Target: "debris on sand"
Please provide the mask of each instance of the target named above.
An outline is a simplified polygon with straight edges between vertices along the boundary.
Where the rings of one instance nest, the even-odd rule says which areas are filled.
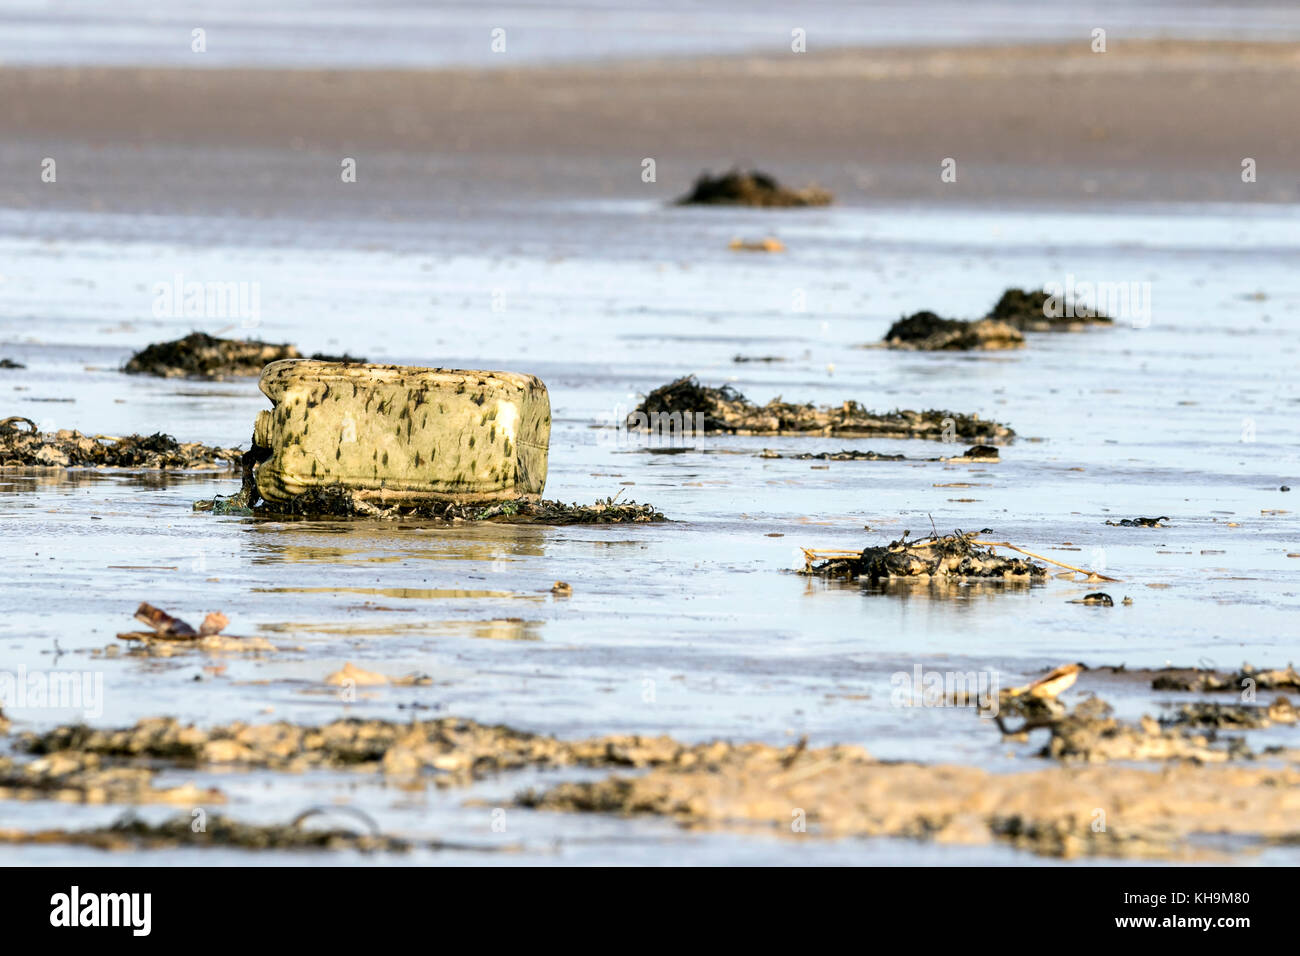
[[[926,351],[976,350],[1005,350],[1025,347],[1025,340],[1021,332],[1004,322],[992,319],[969,321],[943,318],[930,311],[922,311],[896,321],[884,336],[884,344],[890,349]]]
[[[242,458],[243,484],[236,496],[196,502],[193,509],[217,514],[509,522],[555,525],[666,521],[652,506],[609,499],[585,506],[540,499],[545,486],[551,410],[545,385],[534,376],[517,373],[420,368],[385,365],[343,365],[310,361],[279,361],[265,368],[259,386],[276,407],[258,414],[252,449]]]
[[[1000,460],[997,449],[987,445],[976,445],[968,449],[960,455],[951,457],[912,458],[899,454],[878,453],[870,450],[858,450],[846,449],[836,452],[804,453],[793,455],[784,455],[772,449],[763,449],[756,457],[767,459],[809,460],[832,461],[903,461],[965,463],[970,462],[994,462]]]
[[[743,251],[777,253],[786,251],[786,247],[780,240],[773,237],[766,237],[759,240],[753,240],[734,238],[729,244],[729,248],[734,251]]]
[[[151,631],[126,632],[117,634],[117,639],[139,642],[149,645],[159,642],[193,646],[210,651],[243,650],[274,650],[273,646],[261,638],[246,638],[221,634],[229,622],[226,616],[219,612],[208,613],[198,631],[185,621],[147,603],[141,603],[135,614],[135,618],[151,627]]]
[[[1170,520],[1168,516],[1160,516],[1158,517],[1139,517],[1130,519],[1126,518],[1116,522],[1108,519],[1104,523],[1109,526],[1122,527],[1135,527],[1158,528],[1166,527],[1162,522]]]
[[[304,358],[302,354],[294,345],[274,344],[253,340],[222,339],[197,331],[181,339],[150,345],[130,358],[122,370],[131,374],[145,374],[168,378],[179,377],[210,380],[259,376],[266,365],[277,360]],[[365,360],[349,356],[331,356],[317,354],[310,357],[314,360],[357,364]]]
[[[555,811],[661,816],[691,827],[762,829],[790,833],[792,808],[806,808],[807,833],[828,837],[891,836],[976,845],[1000,841],[1047,856],[1188,857],[1196,852],[1191,843],[1201,833],[1226,833],[1273,843],[1300,838],[1294,795],[1300,783],[1300,769],[1178,764],[1155,771],[1123,767],[1054,767],[1026,773],[994,773],[976,767],[877,761],[857,747],[804,748],[751,745],[721,747],[711,758],[687,765],[665,765],[638,776],[617,775],[600,781],[561,784],[541,792],[530,790],[517,799],[522,806]],[[1115,808],[1100,831],[1094,825],[1097,806]]]
[[[828,206],[834,199],[831,193],[815,185],[796,190],[781,185],[772,176],[756,170],[746,171],[735,168],[716,177],[705,171],[698,177],[691,192],[677,200],[677,205],[706,204],[739,205],[762,207]]]
[[[1087,668],[1078,662],[1058,666],[1043,676],[1026,685],[1001,691],[1000,698],[1003,703],[1019,699],[1030,698],[1040,700],[1053,699],[1074,685],[1080,673]]]
[[[236,467],[242,454],[238,449],[207,446],[196,442],[180,443],[170,436],[160,433],[145,437],[137,434],[120,437],[82,434],[78,431],[65,429],[54,432],[41,432],[29,418],[12,417],[0,420],[0,467],[100,467],[146,469],[230,469]]]
[[[141,603],[134,617],[154,629],[153,638],[168,640],[193,640],[201,636],[208,636],[220,633],[229,623],[225,615],[218,612],[209,612],[198,632],[186,622],[167,613],[147,603]]]
[[[1040,580],[1046,577],[1046,568],[1024,559],[1003,557],[977,539],[982,532],[956,533],[908,540],[906,531],[903,537],[884,546],[864,548],[861,552],[845,551],[834,552],[804,549],[806,564],[801,573],[831,579],[876,583],[883,580],[914,579],[957,581],[971,579],[1011,579]]]
[[[1085,595],[1082,599],[1076,599],[1066,602],[1067,603],[1095,606],[1114,607],[1114,602],[1112,597],[1104,592],[1096,592]]]
[[[13,370],[26,369],[25,365],[16,362],[8,358],[0,358],[0,369]]]
[[[534,375],[509,372],[281,360],[264,368],[258,385],[275,407],[259,412],[254,427],[256,489],[268,505],[283,506],[322,489],[339,488],[359,503],[379,507],[485,503],[540,496],[545,487],[551,416],[547,387]]]
[[[1063,300],[1061,296],[1053,296],[1042,290],[1028,292],[1019,288],[1009,288],[1003,294],[987,317],[1004,322],[1022,331],[1041,332],[1064,331],[1078,331],[1090,325],[1113,325],[1113,319],[1100,313]]]
[[[782,356],[748,356],[741,354],[737,354],[732,357],[732,362],[737,364],[752,363],[776,363],[788,361]]]
[[[665,434],[718,433],[741,435],[808,435],[1006,442],[1016,434],[1009,426],[982,420],[977,416],[937,410],[922,411],[898,410],[886,413],[869,412],[852,400],[837,406],[800,405],[784,402],[779,397],[762,406],[755,405],[732,387],[712,388],[701,385],[694,376],[687,376],[652,391],[627,419],[626,426],[630,431],[644,429]]]

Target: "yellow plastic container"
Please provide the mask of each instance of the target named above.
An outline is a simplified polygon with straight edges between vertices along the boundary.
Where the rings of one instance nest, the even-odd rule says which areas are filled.
[[[549,398],[544,384],[534,376],[507,372],[454,370],[286,359],[265,366],[259,386],[275,407],[258,413],[253,442],[271,453],[256,469],[257,490],[270,503],[283,503],[312,490],[339,485],[359,500],[382,505],[453,501],[467,503],[540,496],[545,486],[550,425]]]

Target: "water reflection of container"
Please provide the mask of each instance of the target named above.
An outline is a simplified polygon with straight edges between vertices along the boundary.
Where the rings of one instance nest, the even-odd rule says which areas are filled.
[[[285,502],[310,490],[339,485],[360,499],[378,504],[415,504],[438,501],[474,502],[539,496],[545,486],[550,425],[550,405],[545,385],[534,376],[507,372],[468,371],[288,359],[266,365],[259,384],[275,408],[258,413],[253,442],[271,452],[255,473],[259,492],[269,502]]]

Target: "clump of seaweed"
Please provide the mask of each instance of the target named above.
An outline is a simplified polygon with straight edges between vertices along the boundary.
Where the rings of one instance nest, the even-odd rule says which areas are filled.
[[[212,380],[258,376],[265,365],[278,360],[303,358],[302,353],[293,345],[267,343],[255,340],[222,339],[197,331],[178,340],[150,345],[130,358],[122,370],[131,374],[147,374],[162,377],[179,377]],[[365,360],[349,356],[330,356],[317,353],[311,356],[312,360],[355,363]]]
[[[678,205],[706,204],[717,205],[740,205],[762,207],[795,207],[828,205],[834,200],[831,193],[815,185],[810,185],[802,189],[793,189],[782,185],[771,175],[756,170],[744,171],[735,168],[716,177],[705,171],[697,179],[691,191],[677,200]]]
[[[901,461],[908,460],[905,455],[879,453],[869,450],[854,450],[846,449],[836,452],[804,453],[788,457],[794,460],[847,461]],[[770,450],[764,450],[759,457],[772,459],[786,457]]]
[[[120,437],[82,434],[78,431],[65,429],[54,432],[41,432],[29,418],[11,417],[0,421],[0,465],[36,467],[104,467],[150,469],[232,469],[243,454],[237,449],[208,446],[196,442],[182,443],[160,432],[147,437],[136,434]]]
[[[884,580],[925,578],[930,580],[999,579],[1042,580],[1047,573],[1044,567],[1027,560],[1002,556],[992,550],[991,543],[978,540],[981,532],[957,533],[909,539],[906,531],[903,537],[884,546],[864,548],[861,552],[804,549],[806,564],[801,573],[825,578],[875,583]],[[997,543],[1001,546],[1021,550],[1004,543]]]
[[[40,757],[67,758],[67,762],[115,760],[136,768],[141,762],[152,769],[159,760],[180,768],[232,765],[298,772],[315,769],[351,770],[397,776],[432,775],[439,786],[465,785],[488,774],[529,767],[645,767],[665,765],[687,766],[711,759],[732,747],[724,742],[685,744],[665,736],[613,735],[571,741],[455,717],[405,723],[378,720],[340,719],[318,727],[281,721],[269,724],[236,723],[204,729],[157,716],[123,729],[97,729],[78,724],[61,726],[43,734],[25,733],[18,740],[19,750]]]
[[[1165,527],[1164,522],[1169,520],[1168,516],[1158,516],[1156,517],[1138,517],[1130,519],[1126,518],[1117,522],[1108,519],[1104,524],[1117,527],[1132,527],[1161,528]]]
[[[1160,723],[1165,726],[1187,726],[1242,730],[1267,728],[1275,724],[1293,724],[1297,722],[1297,711],[1287,698],[1278,696],[1268,706],[1198,701],[1193,703],[1179,705],[1172,714],[1160,719]]]
[[[1113,325],[1113,319],[1099,312],[1071,303],[1066,303],[1058,296],[1053,296],[1043,290],[1028,291],[1018,288],[1009,288],[1002,295],[987,317],[1004,322],[1022,331],[1077,331],[1089,325]]]
[[[491,503],[426,502],[384,506],[362,498],[340,484],[310,488],[284,503],[263,502],[246,487],[235,496],[195,502],[193,510],[220,514],[251,515],[272,517],[405,519],[449,521],[490,521],[500,523],[551,525],[644,523],[663,523],[667,518],[651,504],[605,498],[588,505],[544,499],[539,500],[525,496]]]
[[[830,461],[912,461],[935,462],[995,462],[999,460],[999,453],[995,447],[986,445],[976,445],[967,449],[959,455],[950,457],[909,458],[901,454],[878,453],[871,450],[846,449],[835,452],[805,453],[794,455],[784,455],[772,449],[765,449],[755,457],[767,459],[809,460]]]
[[[1199,763],[1213,763],[1236,759],[1249,759],[1253,754],[1241,737],[1221,738],[1214,735],[1198,734],[1180,727],[1165,727],[1147,715],[1135,723],[1120,721],[1111,715],[1109,706],[1094,697],[1081,702],[1073,712],[1050,721],[1051,737],[1039,755],[1067,762],[1146,761],[1189,760]]]
[[[1239,691],[1249,688],[1257,690],[1281,690],[1300,691],[1300,674],[1291,664],[1286,667],[1261,670],[1247,665],[1234,675],[1208,670],[1173,669],[1163,673],[1157,673],[1152,682],[1152,688],[1156,690],[1204,692]]]
[[[1001,350],[1021,348],[1025,345],[1024,334],[1005,322],[993,319],[983,319],[971,321],[943,318],[932,312],[922,311],[896,321],[882,339],[888,348],[900,350],[935,351],[980,350]]]
[[[1014,437],[1014,431],[1006,425],[980,419],[978,415],[935,410],[922,411],[898,410],[885,413],[870,412],[852,400],[837,406],[802,405],[784,402],[779,397],[760,407],[729,385],[718,388],[705,387],[693,376],[687,376],[652,391],[627,419],[627,429],[758,435],[809,435],[1005,442]]]

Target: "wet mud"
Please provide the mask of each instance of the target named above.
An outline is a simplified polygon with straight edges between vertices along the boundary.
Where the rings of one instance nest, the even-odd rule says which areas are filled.
[[[977,441],[985,443],[1009,441],[1016,434],[1009,426],[981,419],[978,415],[935,410],[922,411],[898,410],[882,413],[868,411],[854,401],[847,401],[839,406],[800,405],[775,399],[760,407],[730,386],[714,388],[701,385],[694,376],[687,376],[652,391],[627,419],[628,430],[651,429],[669,430],[664,423],[677,430],[743,435],[807,435]]]
[[[782,185],[771,175],[755,170],[746,171],[736,168],[717,176],[705,172],[698,177],[691,191],[677,200],[677,205],[739,205],[759,207],[790,207],[823,206],[831,204],[834,198],[830,192],[815,185],[797,189]]]
[[[857,747],[812,748],[755,746],[728,747],[709,761],[690,767],[664,766],[639,776],[616,775],[603,781],[568,783],[520,795],[520,805],[554,811],[662,816],[691,827],[760,830],[802,839],[805,833],[833,837],[893,836],[965,844],[1003,841],[1041,855],[1066,858],[1079,856],[1196,858],[1206,852],[1197,848],[1198,837],[1230,834],[1262,845],[1293,842],[1300,837],[1300,770],[1293,764],[1272,768],[1179,764],[1153,771],[1122,767],[1058,767],[1030,772],[1000,774],[973,767],[879,762]],[[1097,828],[1098,808],[1104,813],[1105,825]]]

